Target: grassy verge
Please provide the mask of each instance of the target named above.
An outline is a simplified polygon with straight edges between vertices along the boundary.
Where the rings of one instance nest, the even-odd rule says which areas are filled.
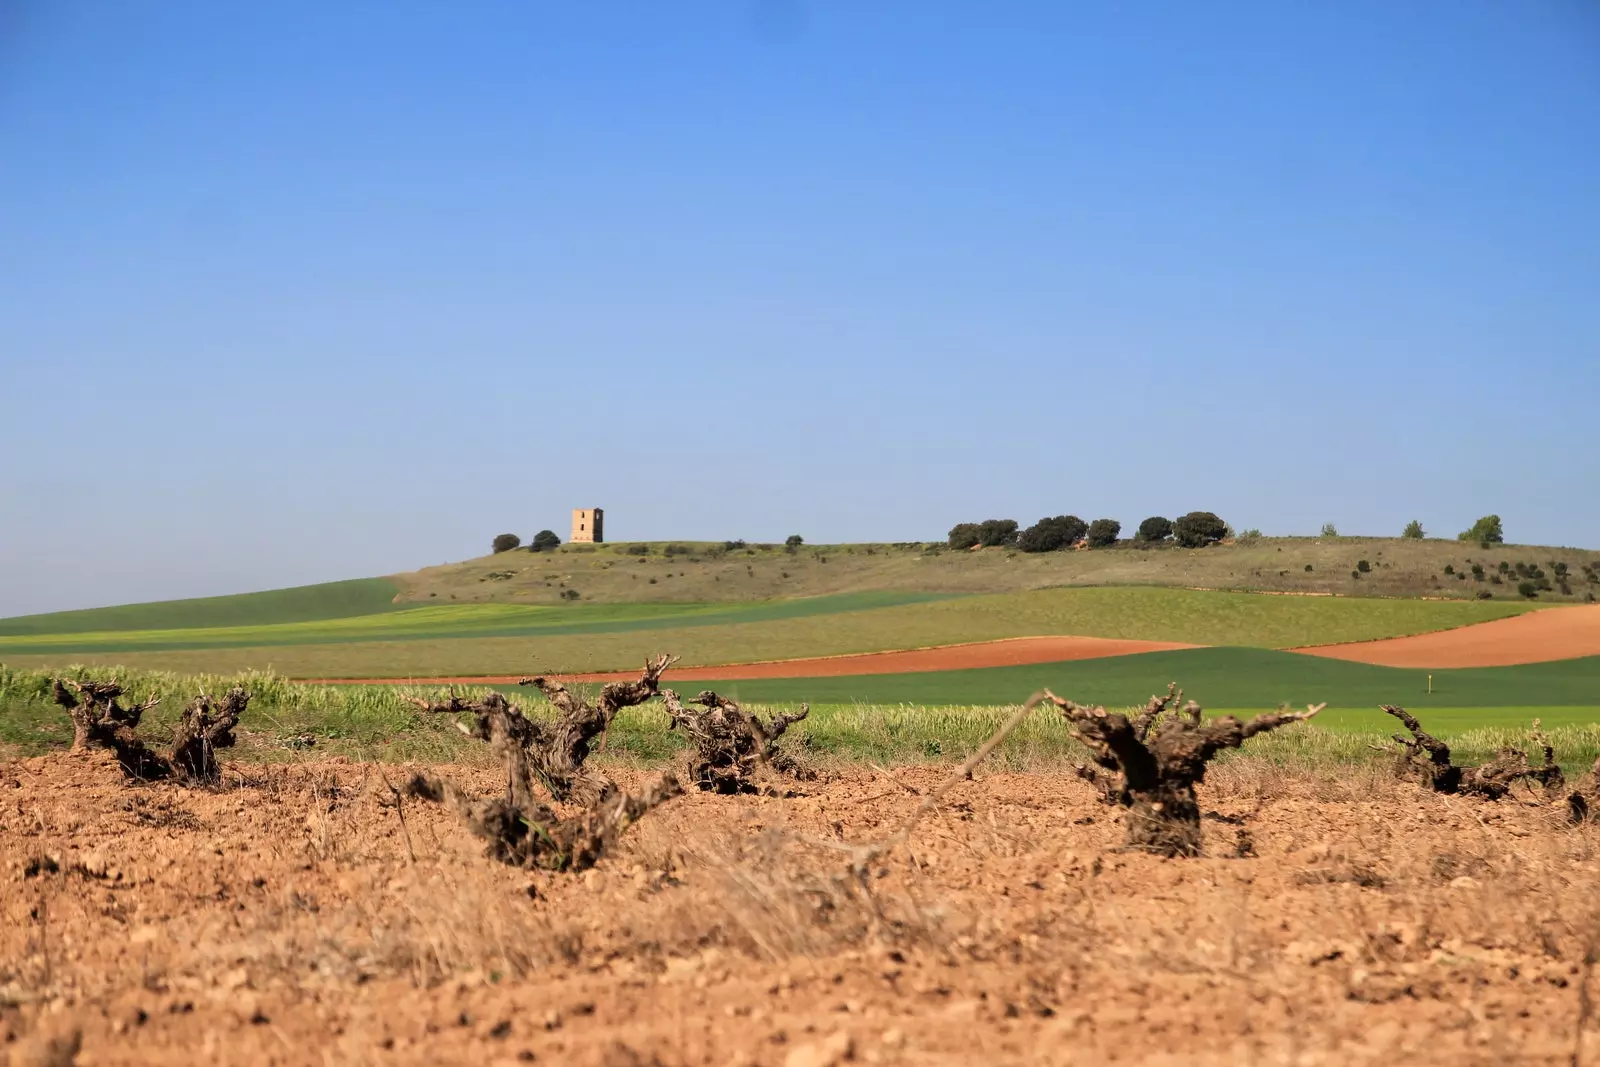
[[[1503,602],[1393,600],[1292,597],[1139,587],[1062,588],[937,600],[860,610],[861,596],[743,605],[675,605],[682,619],[650,619],[661,605],[570,606],[578,610],[527,605],[461,605],[393,613],[374,619],[274,627],[270,643],[225,647],[200,647],[251,639],[249,631],[60,636],[0,639],[0,658],[33,666],[73,663],[119,663],[150,669],[200,673],[266,668],[294,677],[404,677],[606,670],[632,667],[649,650],[672,651],[687,664],[715,664],[893,650],[1009,637],[1060,634],[1271,648],[1375,639],[1447,629],[1520,613],[1526,606]]]
[[[136,700],[159,695],[163,702],[147,716],[143,733],[157,742],[169,733],[183,704],[201,687],[214,692],[238,682],[254,694],[235,757],[254,760],[294,760],[334,755],[388,761],[477,761],[487,758],[487,747],[463,738],[447,716],[422,715],[402,699],[408,695],[430,695],[438,691],[404,687],[333,687],[298,684],[267,674],[200,677],[87,668],[75,676],[119,679]],[[792,740],[815,761],[899,765],[957,760],[972,752],[1010,713],[1006,705],[814,704],[809,718],[791,731]],[[1455,745],[1462,760],[1484,759],[1504,743],[1525,743],[1529,721],[1541,718],[1568,770],[1586,769],[1600,753],[1600,726],[1591,707],[1518,707],[1445,709],[1425,717],[1426,726]],[[1371,708],[1334,708],[1313,723],[1254,739],[1246,752],[1229,756],[1289,766],[1360,764],[1383,759],[1369,745],[1391,732],[1391,721]],[[66,714],[49,702],[50,673],[0,668],[0,745],[25,756],[60,749],[71,741]],[[658,704],[626,709],[616,720],[602,750],[606,760],[658,765],[674,759],[683,747],[680,735],[669,732]],[[1025,723],[1000,749],[1000,764],[1017,770],[1078,762],[1083,753],[1057,716],[1042,712]],[[520,690],[520,701],[531,715],[544,713],[542,697],[530,690]],[[1235,710],[1246,717],[1261,708]]]

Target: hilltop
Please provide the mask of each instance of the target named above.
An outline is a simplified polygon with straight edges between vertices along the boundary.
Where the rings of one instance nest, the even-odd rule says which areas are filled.
[[[1061,586],[1149,586],[1343,596],[1518,600],[1516,564],[1543,569],[1551,589],[1539,591],[1539,601],[1577,602],[1600,593],[1600,551],[1515,545],[1480,546],[1453,540],[1339,537],[1335,538],[1260,538],[1193,549],[1124,542],[1109,548],[1029,554],[1001,547],[956,552],[936,543],[806,545],[790,550],[775,544],[667,542],[566,545],[545,553],[518,550],[392,576],[400,603],[434,601],[553,603],[574,599],[607,603],[742,601],[880,591],[935,594],[971,594],[1013,592]],[[1556,574],[1564,566],[1569,592],[1563,594]],[[1502,561],[1512,571],[1500,575]]]

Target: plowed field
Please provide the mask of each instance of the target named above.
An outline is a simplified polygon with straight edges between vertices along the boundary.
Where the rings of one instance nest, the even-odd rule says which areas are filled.
[[[1507,666],[1600,655],[1600,604],[1548,609],[1444,631],[1367,642],[1309,647],[1294,650],[1314,655],[1387,666],[1423,668],[1453,668]]]
[[[1372,776],[1302,777],[1246,760],[1218,767],[1202,795],[1211,858],[1171,861],[1118,852],[1119,818],[1071,774],[984,774],[957,786],[902,847],[856,882],[830,842],[879,840],[898,826],[944,769],[841,773],[793,799],[686,796],[647,816],[598,869],[580,876],[537,875],[493,864],[442,810],[407,801],[403,824],[376,769],[336,762],[229,767],[222,791],[126,785],[108,755],[67,753],[0,766],[0,1042],[15,1063],[764,1064],[798,1067],[844,1063],[1565,1064],[1600,1047],[1580,1015],[1596,928],[1600,857],[1593,831],[1569,829],[1553,806],[1443,798]],[[487,794],[504,784],[494,772],[453,768]],[[1233,859],[1245,832],[1257,855]]]

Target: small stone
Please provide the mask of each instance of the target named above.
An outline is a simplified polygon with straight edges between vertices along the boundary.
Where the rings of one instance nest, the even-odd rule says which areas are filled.
[[[784,1067],[833,1067],[854,1057],[854,1039],[848,1032],[840,1031],[821,1041],[796,1046],[785,1056]]]

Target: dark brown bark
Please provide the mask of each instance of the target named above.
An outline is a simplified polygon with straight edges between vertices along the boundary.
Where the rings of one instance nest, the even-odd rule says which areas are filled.
[[[664,655],[647,662],[639,681],[606,685],[593,705],[556,682],[541,678],[526,679],[520,684],[537,686],[560,712],[554,720],[531,719],[501,694],[493,691],[480,701],[468,701],[453,694],[444,702],[411,701],[431,713],[471,713],[471,722],[458,724],[464,733],[488,742],[505,763],[507,784],[503,798],[473,798],[448,781],[419,773],[404,787],[407,794],[449,805],[487,845],[487,854],[503,863],[558,871],[580,870],[592,865],[623,830],[646,812],[683,791],[676,779],[667,774],[639,796],[623,794],[609,778],[584,767],[592,746],[621,708],[643,703],[658,693],[661,674],[674,660]],[[534,782],[539,782],[554,801],[577,803],[586,810],[564,818],[536,796]]]
[[[735,702],[710,691],[703,691],[689,702],[699,707],[686,708],[674,690],[664,689],[661,694],[671,720],[669,729],[682,728],[695,747],[689,766],[690,780],[701,790],[730,795],[763,792],[756,777],[763,764],[778,772],[797,778],[809,777],[804,768],[778,744],[789,725],[807,718],[808,706],[793,714],[780,714],[765,722]]]
[[[175,733],[171,761],[175,774],[194,783],[214,784],[220,777],[220,769],[216,756],[216,749],[233,747],[235,740],[233,732],[252,695],[238,686],[232,688],[218,701],[203,693],[187,706]]]
[[[1536,782],[1552,793],[1564,786],[1564,775],[1553,757],[1553,748],[1535,720],[1532,731],[1533,741],[1542,748],[1543,763],[1533,764],[1525,751],[1512,747],[1503,748],[1488,764],[1464,767],[1454,764],[1449,746],[1426,732],[1416,718],[1399,706],[1383,705],[1382,710],[1400,720],[1411,736],[1396,734],[1397,769],[1406,774],[1413,775],[1426,787],[1439,793],[1476,795],[1492,800],[1502,799],[1518,781]]]
[[[175,777],[196,784],[214,784],[220,773],[214,750],[234,745],[233,730],[251,698],[248,692],[236,686],[218,703],[203,693],[186,708],[176,731],[170,756],[152,751],[136,734],[144,713],[160,703],[158,697],[126,708],[119,702],[125,691],[115,682],[86,682],[57,678],[52,684],[54,701],[66,709],[74,725],[73,748],[102,747],[113,751],[127,776],[146,781]]]
[[[1166,698],[1155,697],[1135,719],[1097,707],[1084,707],[1045,692],[1070,723],[1074,736],[1089,749],[1099,769],[1083,775],[1125,810],[1125,847],[1166,856],[1195,856],[1202,851],[1201,815],[1195,788],[1204,778],[1209,761],[1222,750],[1237,747],[1256,734],[1314,717],[1322,704],[1300,712],[1279,711],[1244,722],[1230,716],[1204,721],[1199,705],[1189,701],[1176,714],[1163,717],[1180,696],[1174,687]]]

